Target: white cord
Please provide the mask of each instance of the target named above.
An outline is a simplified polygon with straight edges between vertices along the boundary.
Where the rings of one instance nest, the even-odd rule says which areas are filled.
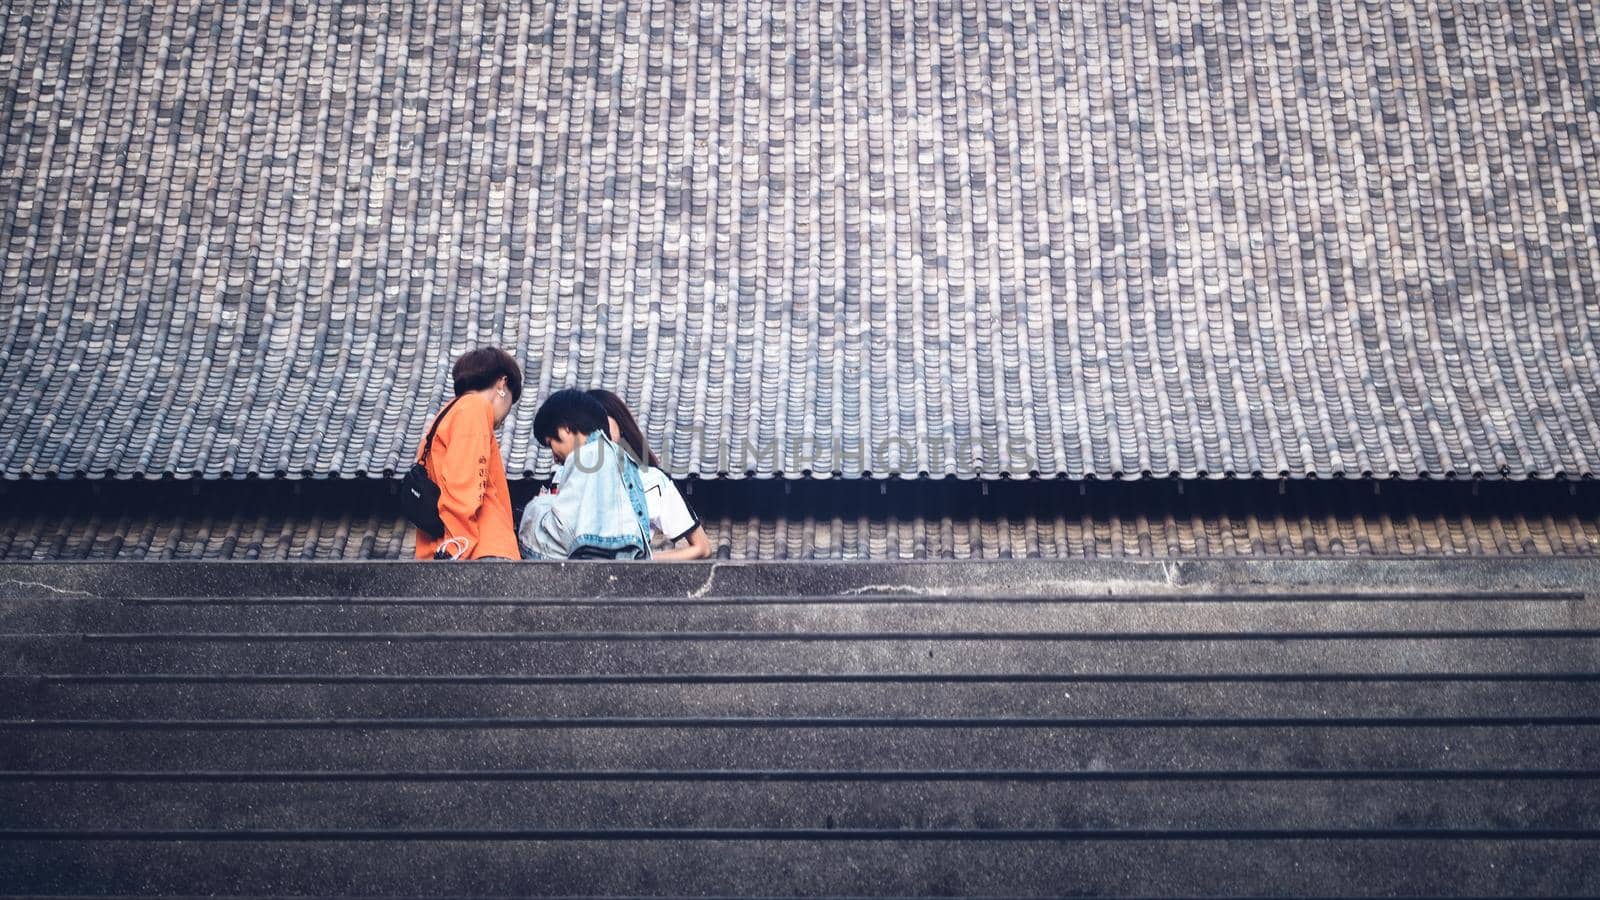
[[[470,542],[464,537],[457,536],[448,538],[441,542],[438,549],[449,553],[452,560],[459,560],[469,550]]]

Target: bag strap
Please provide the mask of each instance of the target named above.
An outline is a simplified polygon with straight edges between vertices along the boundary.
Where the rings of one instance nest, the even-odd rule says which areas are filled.
[[[421,461],[425,463],[429,458],[431,454],[431,444],[438,428],[445,416],[449,411],[462,397],[456,396],[435,418],[425,441],[424,451]]]

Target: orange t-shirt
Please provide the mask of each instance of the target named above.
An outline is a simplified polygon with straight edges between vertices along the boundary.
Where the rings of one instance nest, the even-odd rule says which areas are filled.
[[[439,512],[445,527],[445,539],[462,536],[470,543],[460,558],[473,559],[490,556],[520,559],[504,464],[495,434],[494,410],[487,398],[477,394],[462,395],[439,424],[427,464],[427,472],[440,489]],[[442,540],[436,541],[419,531],[416,536],[416,558],[432,559]],[[424,449],[420,443],[415,457],[420,460]]]

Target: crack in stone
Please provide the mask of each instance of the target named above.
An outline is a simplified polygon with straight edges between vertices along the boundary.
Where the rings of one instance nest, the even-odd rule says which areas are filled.
[[[945,595],[947,590],[901,584],[867,584],[839,592],[841,596],[848,596],[875,593],[915,595]]]
[[[712,563],[705,582],[697,589],[686,596],[691,599],[703,598],[711,588],[721,563]]]
[[[41,588],[57,594],[94,598],[96,595],[86,591],[59,588],[49,584],[41,582],[10,579],[0,580],[0,586],[36,587]]]

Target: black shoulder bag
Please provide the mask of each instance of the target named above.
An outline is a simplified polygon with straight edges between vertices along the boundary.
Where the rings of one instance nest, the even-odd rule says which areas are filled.
[[[425,534],[436,541],[445,535],[445,526],[439,514],[438,503],[441,493],[440,489],[428,475],[426,463],[431,454],[431,445],[437,430],[444,417],[460,398],[457,397],[441,411],[434,421],[426,438],[422,459],[414,463],[402,480],[401,505],[405,516]]]

